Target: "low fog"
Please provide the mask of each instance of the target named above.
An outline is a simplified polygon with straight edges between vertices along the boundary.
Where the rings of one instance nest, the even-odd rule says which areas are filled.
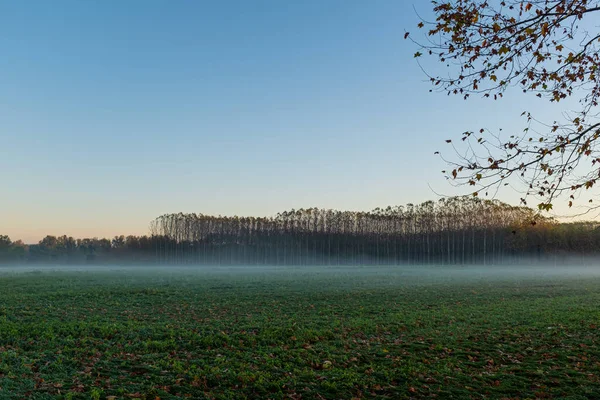
[[[356,266],[203,266],[193,265],[186,266],[176,265],[161,266],[153,265],[142,266],[92,265],[15,265],[0,266],[0,277],[19,275],[75,274],[84,276],[88,274],[119,277],[124,279],[123,283],[141,280],[152,277],[167,281],[173,279],[179,281],[189,278],[217,278],[221,281],[231,278],[237,282],[246,278],[251,281],[276,279],[306,281],[323,281],[324,286],[341,283],[359,286],[372,285],[380,286],[395,285],[459,284],[472,283],[516,282],[538,280],[542,281],[571,279],[600,278],[600,260],[589,259],[584,262],[578,258],[569,263],[553,264],[528,264],[524,261],[510,265],[473,265],[463,266],[435,265],[427,266],[423,265],[379,266],[374,265]]]

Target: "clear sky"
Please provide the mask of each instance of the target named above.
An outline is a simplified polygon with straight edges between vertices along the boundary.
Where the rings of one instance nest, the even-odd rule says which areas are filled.
[[[31,243],[48,234],[84,237],[147,233],[150,220],[164,213],[179,212],[232,215],[272,215],[291,208],[312,207],[361,210],[438,198],[430,187],[443,194],[456,194],[439,172],[446,167],[432,152],[445,148],[444,138],[459,138],[462,131],[482,127],[523,128],[518,116],[525,108],[545,110],[546,104],[519,95],[497,103],[475,99],[467,102],[428,91],[430,87],[412,56],[416,48],[402,37],[406,28],[416,32],[417,17],[410,1],[387,0],[225,1],[218,2],[150,0],[111,1],[0,1],[0,232]],[[429,1],[413,2],[420,14],[428,15]],[[499,198],[514,202],[519,196],[508,192]]]

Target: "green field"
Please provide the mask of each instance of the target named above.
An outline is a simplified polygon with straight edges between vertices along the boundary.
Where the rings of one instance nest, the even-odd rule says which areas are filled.
[[[76,272],[0,272],[0,399],[42,399],[57,398],[78,399],[273,398],[310,399],[391,398],[523,399],[528,398],[586,399],[600,397],[600,353],[598,342],[600,319],[600,280],[598,276],[500,272],[488,275],[482,270],[406,269],[365,268],[332,270],[224,269],[208,273],[189,270]]]

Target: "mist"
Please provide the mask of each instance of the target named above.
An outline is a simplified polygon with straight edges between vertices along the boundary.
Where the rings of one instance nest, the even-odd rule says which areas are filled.
[[[232,281],[237,283],[263,281],[310,281],[314,283],[322,282],[324,291],[329,286],[363,287],[450,284],[460,285],[474,283],[514,283],[538,281],[556,281],[572,279],[600,278],[600,259],[573,257],[559,264],[553,263],[531,263],[528,259],[515,260],[509,265],[390,265],[357,265],[269,266],[239,265],[232,266],[216,265],[168,265],[162,266],[154,264],[144,265],[74,265],[30,264],[6,265],[0,266],[0,277],[35,275],[78,275],[83,277],[97,275],[119,279],[132,284],[143,283],[146,279],[176,282],[201,279],[217,279],[222,282]]]

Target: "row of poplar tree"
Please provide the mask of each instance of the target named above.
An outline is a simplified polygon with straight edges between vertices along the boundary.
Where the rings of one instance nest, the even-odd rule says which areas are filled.
[[[158,259],[167,262],[213,264],[290,265],[427,264],[490,264],[503,263],[522,255],[539,257],[544,250],[542,245],[546,239],[544,227],[552,222],[526,207],[514,207],[498,201],[487,201],[476,198],[457,197],[411,205],[376,209],[370,212],[339,211],[313,208],[287,211],[269,218],[209,216],[200,214],[166,214],[151,223],[151,235],[165,239],[156,250]]]

